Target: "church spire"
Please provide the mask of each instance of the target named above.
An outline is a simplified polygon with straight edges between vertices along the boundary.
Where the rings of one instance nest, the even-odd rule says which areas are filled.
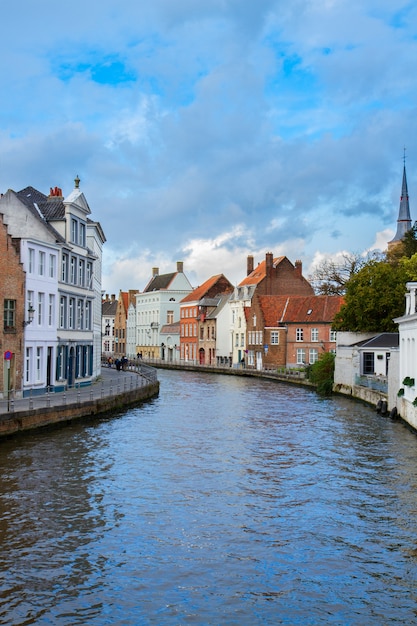
[[[398,218],[397,223],[397,229],[395,237],[388,243],[388,247],[389,247],[398,243],[402,240],[407,232],[412,228],[412,224],[410,215],[409,200],[407,182],[405,162],[405,147],[403,159],[404,163],[403,168],[403,173],[402,186]]]

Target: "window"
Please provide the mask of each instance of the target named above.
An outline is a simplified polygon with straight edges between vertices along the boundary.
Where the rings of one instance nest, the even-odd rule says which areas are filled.
[[[249,350],[247,360],[248,366],[253,366],[255,365],[254,352],[253,350]]]
[[[71,239],[72,243],[78,244],[78,223],[76,219],[72,218],[71,221]]]
[[[336,339],[337,331],[333,330],[330,330],[329,337],[329,341],[334,342],[336,342]]]
[[[87,283],[86,287],[89,289],[91,289],[93,288],[92,284],[93,274],[93,266],[91,262],[87,262],[87,274],[86,279],[87,277]]]
[[[314,364],[318,359],[318,350],[316,349],[310,348],[309,353],[309,364]]]
[[[243,347],[244,347],[245,343],[244,345],[244,333],[241,333],[241,337],[240,346]]]
[[[238,347],[239,345],[239,335],[237,332],[235,335],[235,347]]]
[[[55,302],[55,298],[54,294],[49,294],[49,298],[48,317],[48,325],[50,326],[54,326],[54,320]]]
[[[83,259],[79,259],[79,266],[78,271],[79,269],[78,276],[78,283],[80,286],[84,286],[85,276],[85,262]]]
[[[38,272],[40,276],[43,276],[45,273],[45,252],[41,251],[39,253],[39,257]]]
[[[304,365],[305,363],[305,349],[303,348],[297,348],[296,353],[296,361],[297,365]]]
[[[30,382],[31,368],[31,358],[32,348],[26,348],[25,363],[25,379],[26,383]]]
[[[67,283],[68,281],[68,263],[69,261],[68,254],[63,254],[62,258],[62,262],[61,281]]]
[[[256,320],[257,322],[256,315],[257,314],[254,314],[252,320],[252,321],[254,328],[256,325]]]
[[[303,329],[301,328],[297,328],[296,331],[296,341],[303,341]]]
[[[271,331],[270,337],[270,341],[271,345],[278,345],[279,343],[279,331]]]
[[[85,247],[86,243],[86,227],[84,223],[80,223],[79,226],[79,245],[83,247]]]
[[[37,346],[36,351],[36,379],[37,381],[41,381],[42,375],[42,348]]]
[[[33,248],[29,248],[28,252],[29,252],[29,264],[28,270],[30,274],[33,274],[34,273],[35,255],[35,251]]]
[[[172,310],[168,310],[167,313],[167,324],[172,324],[174,321],[174,311]]]
[[[319,338],[319,333],[318,328],[312,328],[311,331],[311,341],[314,342],[318,342]]]
[[[43,323],[44,317],[44,293],[39,292],[41,293],[38,293],[38,312],[37,310],[38,316],[38,324],[40,327]]]
[[[69,311],[68,326],[71,330],[75,328],[75,298],[70,298],[69,301]]]
[[[204,326],[200,326],[200,340],[204,340]]]
[[[54,278],[55,276],[55,263],[56,259],[54,255],[50,253],[49,258],[49,276],[50,278]]]
[[[82,330],[83,330],[84,320],[84,312],[83,301],[79,298],[77,305],[77,329]]]
[[[66,328],[66,324],[67,306],[67,299],[65,296],[61,296],[60,301],[60,328]]]
[[[33,309],[35,307],[33,306],[34,300],[34,293],[32,290],[28,290],[27,295],[27,306],[28,310],[29,308]]]
[[[4,299],[4,331],[14,331],[16,328],[16,301],[14,300]]]
[[[72,256],[70,262],[70,280],[71,284],[76,284],[76,258]]]
[[[85,316],[86,318],[85,323],[86,321],[85,326],[87,330],[91,330],[92,326],[92,318],[91,320],[92,314],[92,310],[91,301],[88,300],[86,303],[85,310]]]
[[[363,373],[366,374],[374,374],[375,369],[374,362],[374,353],[372,352],[364,352],[363,355]]]

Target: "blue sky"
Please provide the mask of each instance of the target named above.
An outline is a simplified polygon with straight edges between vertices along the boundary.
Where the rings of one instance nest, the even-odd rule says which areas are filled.
[[[194,286],[213,274],[222,272],[235,284],[244,278],[248,253],[260,262],[268,251],[302,261],[305,276],[320,259],[346,251],[362,252],[374,247],[384,248],[395,232],[401,188],[404,145],[412,220],[417,219],[417,70],[417,3],[398,0],[211,0],[139,0],[67,2],[16,0],[2,7],[0,139],[0,191],[19,190],[29,184],[46,193],[56,185],[69,195],[77,174],[95,219],[101,223],[107,238],[104,254],[103,290],[117,295],[120,289],[143,289],[156,265],[163,272],[174,271],[179,259]]]

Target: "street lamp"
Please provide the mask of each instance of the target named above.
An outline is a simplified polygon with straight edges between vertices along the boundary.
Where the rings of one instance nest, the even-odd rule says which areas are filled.
[[[30,302],[28,309],[27,314],[28,312],[28,320],[24,320],[23,323],[23,327],[25,327],[33,322],[35,310],[32,306],[32,305]]]

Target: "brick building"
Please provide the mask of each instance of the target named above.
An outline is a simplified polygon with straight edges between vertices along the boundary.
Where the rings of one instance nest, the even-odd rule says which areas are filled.
[[[215,319],[210,319],[210,323],[206,324],[207,313],[216,308],[221,294],[232,293],[234,287],[222,273],[211,277],[181,300],[180,307],[180,356],[181,360],[206,363],[214,361],[216,353],[215,338]],[[208,355],[212,355],[206,360],[206,351],[207,346],[200,345],[200,323],[210,329],[203,331],[203,335],[208,332],[213,334],[213,340],[209,339],[210,343]],[[204,336],[201,342],[204,343]],[[202,350],[200,355],[200,346]]]
[[[27,318],[27,313],[25,305],[25,273],[23,269],[23,265],[20,261],[19,240],[12,240],[6,226],[3,221],[3,215],[0,213],[0,300],[1,304],[0,341],[1,358],[0,371],[0,397],[5,398],[9,397],[9,390],[13,390],[19,393],[22,387],[23,370],[24,330],[24,323]]]
[[[319,295],[307,296],[261,296],[255,295],[250,309],[246,309],[247,315],[247,366],[258,369],[267,368],[285,367],[289,368],[300,367],[316,362],[322,352],[336,351],[336,333],[331,328],[334,317],[339,310],[343,303],[343,297]]]

